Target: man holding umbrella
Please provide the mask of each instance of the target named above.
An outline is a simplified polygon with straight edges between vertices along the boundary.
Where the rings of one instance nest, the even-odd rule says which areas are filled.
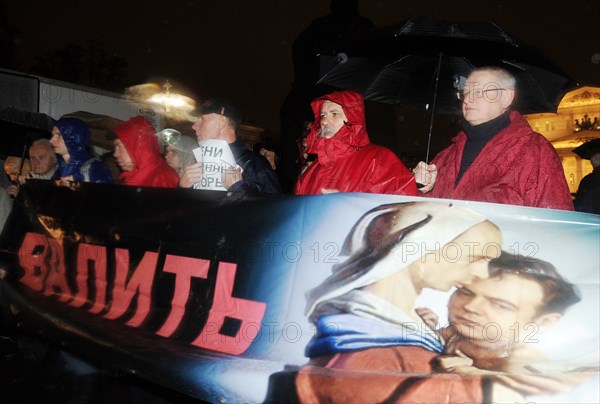
[[[31,165],[31,169],[27,177],[23,176],[19,176],[18,179],[19,184],[24,184],[27,179],[43,179],[47,180],[52,178],[57,169],[57,159],[52,145],[48,139],[43,138],[34,141],[29,148],[29,154]],[[17,196],[19,189],[18,185],[11,184],[6,189],[7,191],[13,198]]]
[[[514,76],[504,69],[493,67],[482,67],[474,70],[469,76],[462,91],[457,94],[462,103],[462,111],[465,121],[462,131],[452,140],[453,144],[438,154],[429,165],[421,161],[414,170],[417,182],[425,185],[419,190],[430,197],[469,200],[567,210],[574,210],[560,160],[551,144],[541,135],[534,132],[520,113],[510,110],[516,98]]]

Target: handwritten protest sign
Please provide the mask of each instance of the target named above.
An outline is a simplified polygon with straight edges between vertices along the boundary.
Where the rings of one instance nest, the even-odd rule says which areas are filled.
[[[192,187],[195,189],[218,190],[226,190],[221,181],[221,175],[223,171],[229,168],[238,168],[231,150],[226,141],[222,140],[211,139],[199,142],[199,148],[192,150],[197,161],[202,163],[203,169],[203,175],[201,180]]]

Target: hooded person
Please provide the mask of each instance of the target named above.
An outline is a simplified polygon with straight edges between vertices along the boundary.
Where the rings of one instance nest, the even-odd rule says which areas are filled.
[[[428,327],[415,311],[416,299],[424,288],[444,291],[471,284],[476,278],[488,278],[488,261],[500,255],[501,233],[497,227],[481,215],[469,209],[436,202],[411,202],[384,205],[372,209],[360,218],[348,234],[341,252],[349,258],[333,267],[332,274],[319,285],[307,293],[307,314],[316,327],[316,334],[306,347],[305,354],[311,361],[298,372],[296,379],[296,393],[301,402],[408,402],[419,399],[429,402],[444,401],[448,395],[452,402],[479,402],[482,394],[480,379],[463,381],[460,377],[443,377],[434,389],[414,391],[411,375],[433,373],[430,361],[443,351],[443,345],[435,331]],[[361,380],[368,377],[369,388],[365,389]]]
[[[105,183],[113,183],[113,179],[109,170],[101,161],[93,157],[88,151],[88,147],[91,135],[88,126],[82,121],[75,118],[64,118],[57,121],[52,131],[51,143],[57,156],[57,168],[52,179],[59,179],[82,182]]]
[[[136,116],[126,121],[121,123],[112,129],[116,136],[114,156],[123,171],[119,178],[123,181],[125,185],[170,188],[176,188],[179,179],[177,172],[168,165],[161,155],[159,143],[153,126],[141,116]]]
[[[365,127],[365,115],[363,98],[360,94],[350,91],[337,91],[315,99],[311,104],[315,119],[310,126],[307,138],[307,152],[318,156],[316,162],[300,175],[295,190],[295,194],[318,194],[332,192],[359,192],[408,195],[413,196],[417,194],[414,177],[393,152],[384,147],[371,143]]]
[[[180,175],[187,166],[196,163],[196,161],[193,150],[199,147],[197,140],[189,136],[182,135],[175,141],[171,142],[167,142],[166,146],[165,157],[166,163]]]

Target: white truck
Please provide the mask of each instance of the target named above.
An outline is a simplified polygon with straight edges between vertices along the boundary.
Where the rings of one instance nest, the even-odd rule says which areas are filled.
[[[0,109],[11,107],[26,111],[46,114],[54,119],[58,119],[66,115],[77,117],[85,121],[92,131],[92,146],[104,148],[102,136],[115,120],[126,120],[137,115],[142,115],[153,124],[157,131],[163,130],[164,118],[161,112],[161,106],[136,102],[127,99],[121,94],[109,91],[8,70],[0,69]]]

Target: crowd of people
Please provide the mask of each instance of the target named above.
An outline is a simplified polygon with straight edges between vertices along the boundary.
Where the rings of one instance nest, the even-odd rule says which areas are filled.
[[[370,142],[366,126],[364,101],[361,95],[353,91],[339,90],[318,97],[310,103],[314,118],[301,140],[304,149],[296,158],[304,163],[298,170],[298,179],[292,191],[298,195],[321,194],[336,192],[361,192],[469,200],[567,210],[573,210],[573,204],[560,161],[551,144],[541,135],[533,131],[524,118],[510,107],[517,96],[515,79],[508,71],[494,67],[483,67],[473,71],[458,94],[462,102],[463,130],[452,140],[452,144],[441,152],[430,163],[422,162],[410,170],[388,149]],[[121,170],[117,179],[100,159],[89,153],[90,132],[85,123],[77,118],[58,119],[49,141],[37,140],[28,151],[33,166],[27,176],[22,175],[5,189],[10,196],[16,196],[19,185],[30,179],[53,179],[63,183],[75,181],[169,188],[196,188],[204,174],[204,163],[196,160],[193,150],[204,140],[220,140],[227,143],[236,162],[220,168],[222,188],[231,191],[274,193],[286,192],[277,166],[282,164],[279,149],[271,145],[257,145],[256,150],[249,149],[236,133],[243,117],[241,111],[229,101],[213,98],[202,103],[192,127],[197,137],[180,136],[169,144],[161,144],[154,127],[140,115],[114,127],[114,158]]]
[[[309,104],[315,117],[297,143],[301,146],[296,158],[298,178],[291,192],[297,195],[325,194],[336,192],[360,192],[468,200],[566,210],[575,210],[558,155],[548,140],[534,131],[520,113],[511,108],[517,96],[515,78],[506,70],[494,66],[474,69],[457,95],[462,104],[463,130],[452,139],[452,144],[442,151],[430,162],[420,162],[410,170],[387,148],[371,143],[366,129],[365,108],[362,96],[354,91],[339,90],[318,97]],[[288,192],[280,167],[284,164],[280,149],[273,145],[258,144],[252,151],[236,133],[243,117],[241,111],[228,100],[213,98],[203,102],[191,127],[197,138],[184,135],[167,144],[161,144],[154,127],[140,115],[113,127],[114,149],[111,154],[120,169],[120,174],[116,177],[101,159],[90,154],[90,130],[83,121],[75,118],[58,119],[49,138],[34,141],[29,148],[30,169],[7,182],[5,177],[0,194],[0,225],[4,224],[20,186],[30,179],[51,179],[62,185],[74,182],[114,183],[135,186],[171,188],[197,188],[204,174],[204,163],[196,160],[193,150],[204,140],[221,140],[227,143],[236,162],[221,168],[221,184],[224,190],[239,192],[279,193]],[[597,195],[596,182],[591,185],[589,179],[577,200],[578,210],[593,213],[600,213],[590,202],[581,203],[584,195]],[[597,163],[597,155],[591,161]]]

